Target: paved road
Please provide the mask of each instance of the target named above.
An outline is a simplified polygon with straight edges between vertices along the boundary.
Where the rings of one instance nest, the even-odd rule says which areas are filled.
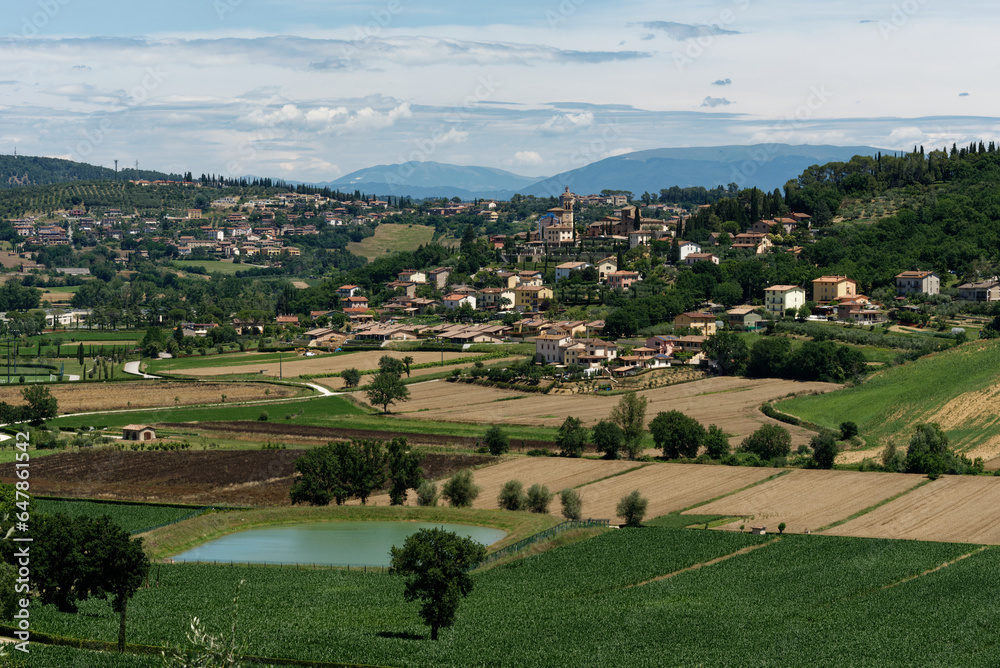
[[[124,372],[129,374],[141,376],[144,379],[157,379],[161,378],[160,376],[145,374],[139,370],[140,362],[138,361],[134,361],[132,362],[127,362],[124,366]]]

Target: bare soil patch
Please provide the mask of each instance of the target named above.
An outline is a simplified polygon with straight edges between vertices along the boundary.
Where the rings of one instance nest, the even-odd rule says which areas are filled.
[[[159,425],[168,428],[179,428],[218,432],[250,440],[274,439],[284,443],[299,442],[306,444],[322,444],[332,440],[367,439],[372,438],[386,440],[398,437],[405,437],[410,445],[473,447],[477,445],[477,439],[472,437],[377,430],[336,428],[308,425],[299,425],[283,422],[237,421],[221,421],[223,422],[163,423]],[[524,448],[556,448],[555,443],[547,441],[524,440]],[[515,439],[511,446],[519,450],[521,446],[521,439]]]
[[[1000,478],[976,476],[945,476],[851,521],[823,532],[836,535],[986,544],[1000,544],[1000,515],[995,511],[1000,505]]]
[[[201,377],[236,374],[259,374],[262,370],[267,377],[277,377],[280,369],[285,378],[309,374],[340,372],[348,368],[356,368],[362,371],[377,369],[379,359],[386,355],[400,359],[406,356],[412,356],[415,364],[437,362],[441,360],[441,352],[416,351],[410,352],[385,350],[361,352],[331,357],[313,358],[299,357],[289,358],[280,362],[249,362],[245,364],[178,370],[178,374]],[[476,356],[476,353],[456,352],[444,352],[445,361]]]
[[[558,427],[567,416],[578,417],[589,427],[607,417],[619,400],[619,396],[563,395],[532,394],[462,383],[441,382],[409,386],[411,399],[398,407],[396,414],[412,418],[464,422],[487,423],[493,422]],[[714,423],[732,436],[731,443],[735,445],[763,424],[782,424],[760,413],[760,405],[792,393],[832,391],[842,386],[828,383],[807,383],[775,379],[754,380],[731,377],[717,377],[683,384],[641,391],[637,394],[648,398],[647,423],[660,411],[679,410],[696,419],[706,426]],[[783,425],[791,431],[793,446],[808,443],[814,433],[801,427]]]
[[[766,483],[697,508],[691,513],[739,516],[748,519],[720,527],[729,530],[738,530],[741,524],[767,526],[769,531],[776,531],[780,522],[786,522],[786,531],[796,533],[810,531],[848,517],[853,514],[914,487],[924,480],[923,476],[887,473],[809,470],[799,469]]]
[[[196,404],[221,403],[224,393],[228,402],[274,399],[296,396],[296,389],[278,385],[247,383],[203,383],[156,381],[132,381],[128,382],[91,383],[74,385],[69,384],[50,385],[50,392],[57,398],[60,414],[81,412]],[[20,387],[0,387],[0,400],[13,404],[23,404]],[[271,393],[265,394],[267,388]]]
[[[303,454],[303,450],[276,450],[242,451],[221,450],[172,452],[150,451],[137,452],[104,449],[92,451],[51,455],[32,462],[32,490],[35,494],[78,497],[200,504],[269,505],[290,505],[289,495],[294,473],[294,460]],[[423,465],[427,475],[436,477],[447,476],[459,469],[491,462],[494,458],[484,455],[446,454],[426,454]],[[10,483],[15,481],[14,463],[0,465],[0,480]]]
[[[663,463],[654,463],[623,475],[586,485],[579,490],[583,500],[583,516],[616,520],[616,507],[621,498],[635,490],[648,499],[647,518],[651,518],[680,510],[689,506],[715,498],[764,479],[776,473],[775,469]]]

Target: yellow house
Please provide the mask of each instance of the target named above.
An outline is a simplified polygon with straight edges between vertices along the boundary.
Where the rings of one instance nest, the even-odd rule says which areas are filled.
[[[675,330],[681,328],[689,327],[690,328],[700,330],[704,336],[713,336],[716,332],[716,316],[710,313],[694,312],[686,312],[678,315],[674,321]]]
[[[514,291],[515,297],[514,307],[519,311],[538,311],[541,303],[545,301],[551,301],[554,295],[552,289],[544,286],[533,286],[525,285],[517,287]]]
[[[813,301],[820,303],[827,303],[848,296],[852,296],[857,294],[857,282],[845,276],[823,276],[812,281],[813,287]]]

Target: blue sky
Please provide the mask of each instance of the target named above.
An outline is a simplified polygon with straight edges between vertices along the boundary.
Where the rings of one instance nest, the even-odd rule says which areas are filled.
[[[298,0],[178,0],[168,3],[139,3],[116,0],[8,0],[0,24],[0,152],[53,156],[106,165],[139,163],[143,168],[326,181],[364,167],[414,159],[498,167],[528,175],[550,175],[613,155],[649,148],[773,142],[876,146],[899,150],[918,144],[934,147],[1000,136],[999,93],[988,83],[998,60],[993,33],[1000,11],[994,2],[928,0],[795,2],[772,0],[701,0],[615,3],[598,0],[516,0],[504,3]]]

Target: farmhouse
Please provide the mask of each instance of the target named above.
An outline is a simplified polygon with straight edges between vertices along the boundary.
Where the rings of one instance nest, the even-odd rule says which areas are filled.
[[[698,262],[705,261],[718,265],[720,263],[720,259],[712,253],[689,253],[684,261],[686,265],[692,266]]]
[[[1000,279],[994,278],[989,280],[975,283],[968,283],[958,286],[959,299],[970,301],[980,301],[991,302],[1000,300]]]
[[[123,440],[136,441],[146,441],[156,439],[156,429],[150,426],[139,424],[131,424],[123,427]]]
[[[897,295],[904,296],[912,294],[923,293],[931,295],[940,293],[940,279],[935,273],[928,271],[907,271],[895,276]]]
[[[823,276],[812,281],[813,287],[813,301],[820,303],[827,303],[844,297],[857,295],[857,282],[845,276]]]
[[[674,323],[675,329],[680,328],[689,328],[699,330],[706,336],[713,336],[716,332],[716,316],[710,313],[689,312],[680,314],[675,318]]]

